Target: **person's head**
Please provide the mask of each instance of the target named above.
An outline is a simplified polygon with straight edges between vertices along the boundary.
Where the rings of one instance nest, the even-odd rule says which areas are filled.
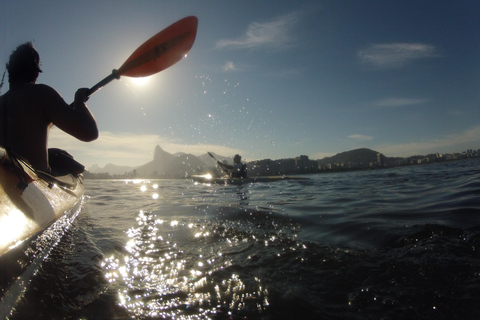
[[[234,163],[240,163],[241,161],[241,156],[238,154],[235,155],[233,161],[234,159]]]
[[[9,77],[9,84],[30,83],[34,83],[37,78],[39,73],[42,72],[40,68],[40,60],[38,52],[36,51],[31,42],[26,42],[15,49],[10,56],[9,61],[7,64],[7,68]]]

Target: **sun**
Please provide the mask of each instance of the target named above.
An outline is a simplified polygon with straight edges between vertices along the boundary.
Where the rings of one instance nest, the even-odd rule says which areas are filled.
[[[130,81],[137,86],[143,86],[149,82],[151,77],[133,77],[129,79],[131,80]]]

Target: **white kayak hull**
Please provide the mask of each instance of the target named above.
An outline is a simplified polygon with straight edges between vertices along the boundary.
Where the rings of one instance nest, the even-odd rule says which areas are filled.
[[[35,172],[25,161],[14,161],[6,154],[4,150],[0,148],[0,257],[25,241],[37,235],[65,213],[80,202],[83,194],[84,188],[83,180],[81,175],[68,175],[55,178],[43,173]]]

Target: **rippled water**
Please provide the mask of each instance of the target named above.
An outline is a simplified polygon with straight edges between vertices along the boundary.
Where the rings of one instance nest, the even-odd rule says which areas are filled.
[[[195,184],[188,180],[159,180],[119,181],[87,180],[86,197],[82,210],[60,241],[38,265],[35,273],[24,283],[25,293],[12,307],[12,319],[475,319],[480,313],[480,160],[379,170],[311,175],[305,180],[289,180],[236,186]]]

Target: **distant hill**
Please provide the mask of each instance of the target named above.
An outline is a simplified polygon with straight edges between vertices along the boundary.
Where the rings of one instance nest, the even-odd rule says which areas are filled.
[[[214,159],[207,154],[196,156],[191,154],[183,153],[170,154],[157,145],[155,148],[153,160],[143,165],[136,167],[118,166],[109,164],[103,168],[96,166],[89,168],[88,171],[94,174],[107,173],[111,175],[126,175],[134,177],[151,178],[183,178],[193,174],[212,173],[223,174],[222,170],[218,167]],[[250,173],[260,175],[268,173],[261,170],[280,173],[284,171],[293,172],[301,167],[307,167],[311,170],[315,171],[319,164],[322,165],[337,164],[345,168],[363,168],[382,165],[394,158],[388,158],[376,151],[364,148],[339,153],[334,156],[325,158],[320,160],[308,160],[307,158],[308,163],[297,164],[298,159],[282,159],[274,161],[270,160],[266,162],[258,161],[251,162],[247,164]],[[211,153],[221,162],[233,163],[232,157],[227,157]]]
[[[106,165],[106,166],[102,168],[97,165],[93,165],[92,167],[88,168],[88,171],[92,173],[108,173],[114,175],[118,175],[125,174],[125,173],[133,171],[136,167],[124,166],[119,166],[111,163]]]
[[[469,150],[461,154],[433,154],[426,156],[414,156],[406,158],[396,157],[387,157],[377,151],[365,148],[353,150],[339,153],[331,157],[327,157],[319,160],[310,160],[306,155],[294,158],[273,160],[269,159],[252,161],[247,163],[249,175],[295,174],[302,173],[324,172],[330,170],[350,170],[379,168],[446,161],[480,157],[480,150],[476,151]],[[207,153],[200,156],[184,153],[170,154],[157,145],[155,148],[153,160],[139,167],[120,166],[109,164],[102,168],[97,165],[88,168],[85,177],[92,178],[107,179],[114,175],[130,178],[184,178],[196,174],[210,173],[218,176],[225,173]],[[225,161],[229,164],[233,163],[233,158],[212,154],[220,161]]]
[[[194,155],[181,152],[172,155],[157,145],[155,148],[153,160],[147,163],[137,167],[121,166],[109,164],[102,168],[97,165],[94,165],[86,170],[93,174],[128,175],[142,177],[177,178],[180,178],[194,174],[204,173],[208,171],[215,172],[213,168],[218,167],[216,163],[207,153],[198,157]],[[219,161],[233,162],[233,158],[214,154]]]
[[[193,174],[198,174],[202,173],[207,169],[207,165],[197,157],[192,154],[181,154],[176,156],[171,162],[166,165],[165,172],[176,177],[187,177]]]
[[[154,152],[154,157],[152,161],[140,166],[135,169],[136,175],[144,177],[157,177],[176,178],[185,177],[192,174],[199,174],[207,168],[206,164],[195,156],[191,154],[180,153],[173,155],[165,151],[159,146],[157,145]]]
[[[327,157],[320,160],[318,160],[319,164],[325,165],[331,163],[342,163],[363,164],[372,162],[374,163],[378,161],[379,155],[383,162],[387,158],[382,154],[373,150],[365,148],[357,149],[340,153],[337,154],[331,157]]]

